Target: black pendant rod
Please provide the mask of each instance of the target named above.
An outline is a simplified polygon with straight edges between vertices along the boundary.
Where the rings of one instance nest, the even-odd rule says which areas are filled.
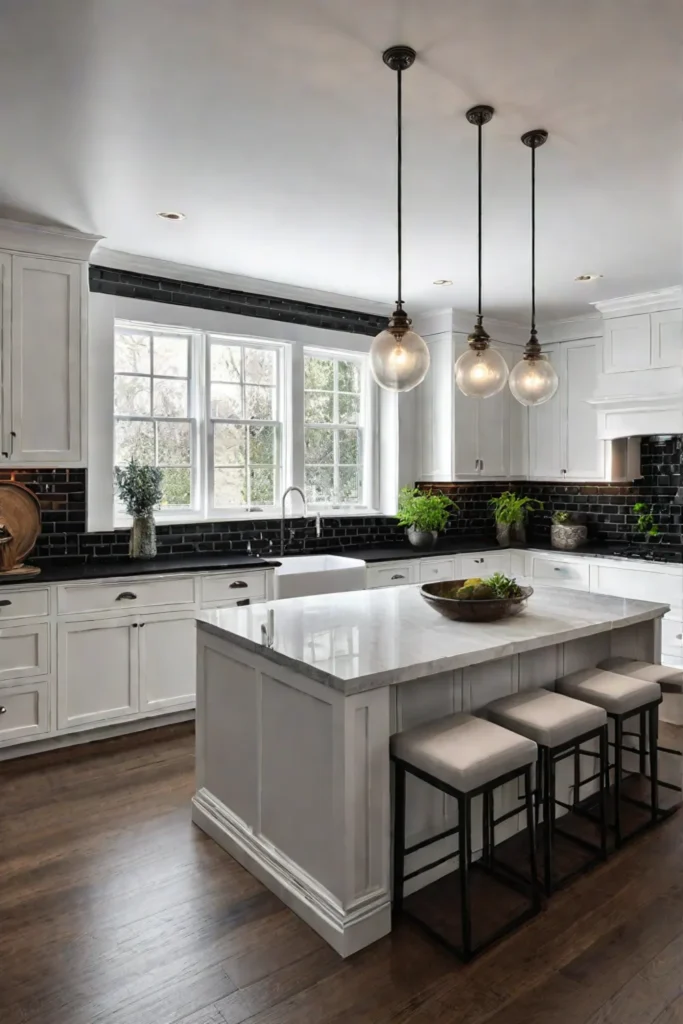
[[[477,317],[475,330],[469,338],[470,344],[479,349],[484,348],[489,338],[482,326],[483,315],[482,292],[483,266],[483,137],[482,133],[483,125],[487,123],[492,119],[494,112],[492,107],[485,105],[478,105],[467,111],[466,117],[469,122],[477,126],[478,133],[477,148],[477,172],[478,194],[477,212],[478,280]]]
[[[403,310],[402,285],[402,243],[403,239],[402,230],[402,161],[403,157],[402,138],[402,73],[413,65],[417,53],[411,47],[403,45],[397,45],[389,48],[383,53],[383,61],[397,75],[397,299],[395,313],[404,315],[399,317],[402,323],[406,319]]]
[[[536,315],[536,149],[547,141],[548,133],[542,129],[536,129],[522,135],[521,141],[531,149],[531,323],[530,338],[526,348],[526,356],[537,357],[540,353],[540,346],[537,340]]]
[[[402,154],[402,70],[400,66],[397,72],[397,307],[400,311],[403,307],[402,292]]]

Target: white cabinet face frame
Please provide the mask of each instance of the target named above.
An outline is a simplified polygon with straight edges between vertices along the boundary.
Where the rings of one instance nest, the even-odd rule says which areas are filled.
[[[81,462],[81,410],[82,406],[81,337],[85,336],[84,315],[84,267],[80,263],[16,255],[12,259],[10,374],[10,398],[11,404],[9,437],[3,439],[10,464],[71,465]]]
[[[5,455],[0,456],[0,463],[6,461],[9,455],[10,435],[12,428],[11,371],[11,274],[12,260],[10,254],[0,253],[0,448]]]

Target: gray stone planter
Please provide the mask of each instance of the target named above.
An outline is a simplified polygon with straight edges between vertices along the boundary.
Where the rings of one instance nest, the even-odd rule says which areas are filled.
[[[587,526],[581,524],[571,523],[566,524],[551,524],[551,546],[556,549],[570,551],[576,549],[586,542],[587,536]]]
[[[419,550],[430,550],[434,548],[438,538],[438,531],[417,531],[414,526],[410,526],[407,530],[408,540],[413,547]]]
[[[504,547],[508,547],[512,544],[526,544],[526,534],[524,522],[510,523],[496,522],[496,535],[499,546]]]

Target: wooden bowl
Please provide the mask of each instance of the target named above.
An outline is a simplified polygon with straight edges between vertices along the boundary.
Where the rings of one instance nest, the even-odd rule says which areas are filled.
[[[443,615],[455,620],[470,622],[489,622],[514,616],[523,611],[529,598],[533,592],[532,587],[520,587],[521,594],[517,597],[502,599],[458,599],[455,595],[466,580],[455,580],[453,581],[442,581],[424,584],[421,588],[421,595]]]

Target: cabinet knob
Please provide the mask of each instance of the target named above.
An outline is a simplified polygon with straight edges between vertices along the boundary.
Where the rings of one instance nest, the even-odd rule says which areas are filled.
[[[680,639],[679,640],[683,639],[683,633],[676,635],[676,639]]]
[[[11,600],[7,599],[4,599],[0,600],[0,607],[4,607],[11,606],[12,602]]]
[[[238,580],[233,582],[229,585],[231,589],[245,588],[249,585],[244,581]]]
[[[132,592],[122,592],[116,597],[116,601],[129,600],[133,600],[137,599],[137,595]]]
[[[4,714],[8,711],[7,710],[5,706],[0,706],[0,715]]]
[[[403,579],[405,578],[404,575],[400,574],[395,574],[390,578],[393,580],[399,579]]]

